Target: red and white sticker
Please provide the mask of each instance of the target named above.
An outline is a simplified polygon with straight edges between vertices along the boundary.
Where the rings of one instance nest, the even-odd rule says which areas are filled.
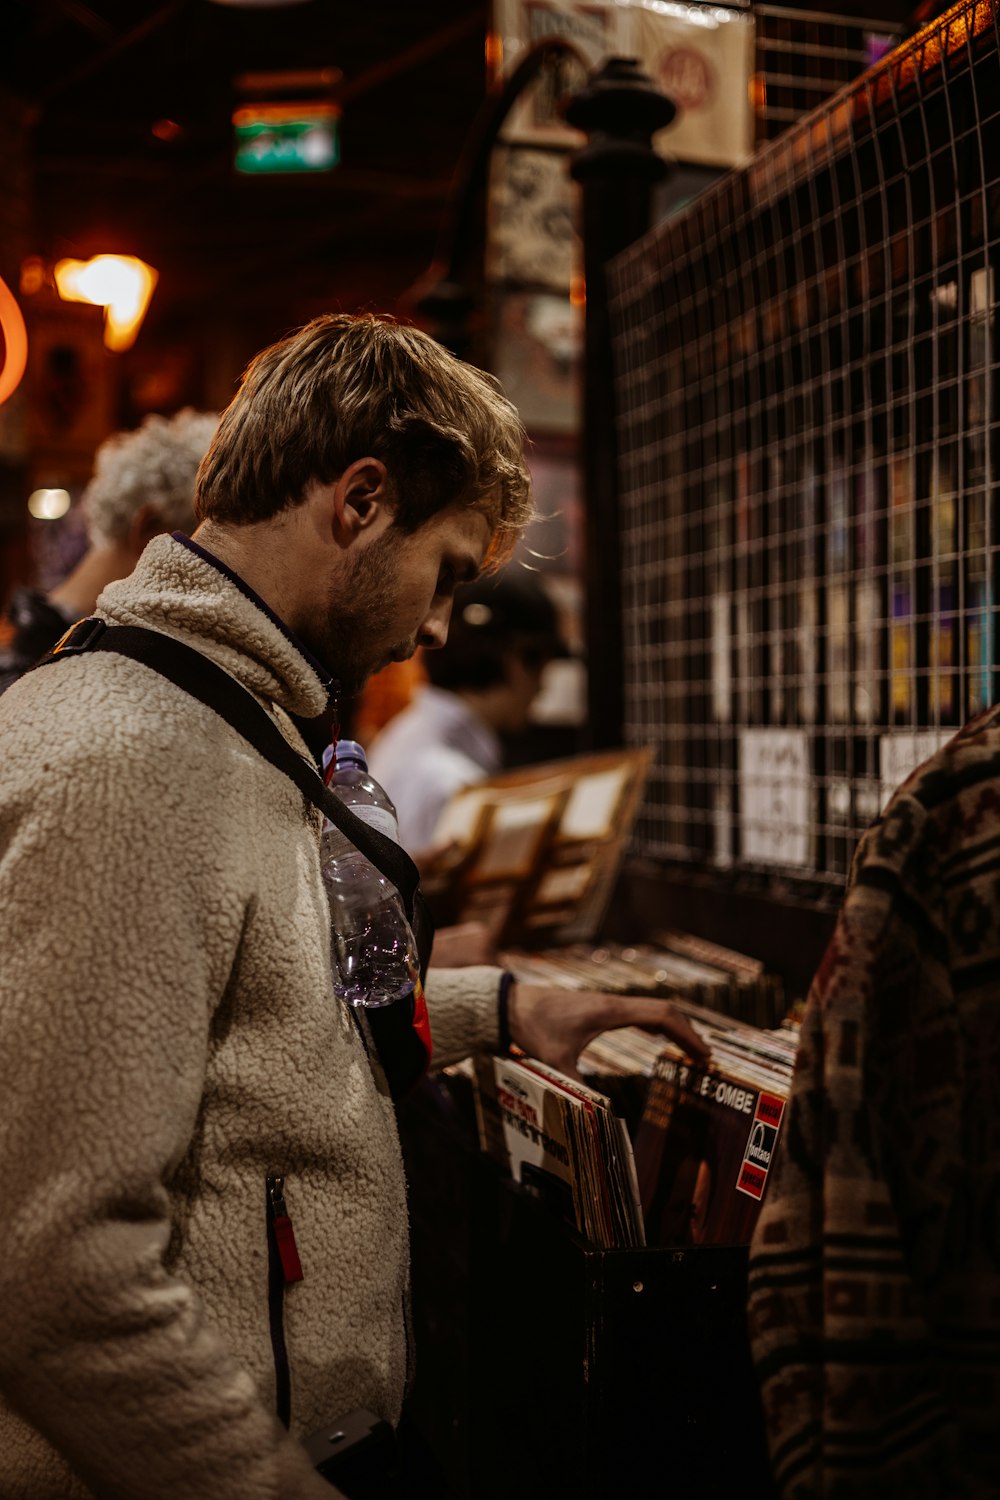
[[[762,1198],[775,1147],[785,1101],[779,1097],[762,1091],[759,1096],[736,1186],[738,1190],[758,1200]]]

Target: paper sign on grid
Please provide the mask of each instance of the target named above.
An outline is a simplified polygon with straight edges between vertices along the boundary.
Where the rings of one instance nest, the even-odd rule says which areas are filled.
[[[894,732],[880,737],[879,744],[881,794],[883,807],[895,791],[909,775],[955,734],[955,728],[940,730]]]
[[[811,857],[810,813],[812,782],[809,766],[809,744],[806,732],[747,728],[739,734],[740,833],[742,857],[745,861],[794,867],[808,867]]]

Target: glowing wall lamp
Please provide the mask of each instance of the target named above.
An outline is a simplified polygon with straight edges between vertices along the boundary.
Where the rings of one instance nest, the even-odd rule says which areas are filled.
[[[54,265],[54,276],[58,293],[63,300],[76,301],[105,306],[104,342],[109,349],[120,352],[133,344],[146,312],[159,273],[135,256],[100,255],[85,262],[66,258]]]
[[[71,497],[68,491],[62,488],[42,488],[32,492],[28,499],[27,506],[31,515],[37,519],[56,520],[67,514],[71,505]]]
[[[28,345],[25,323],[18,304],[6,284],[0,278],[0,332],[3,342],[3,362],[0,366],[0,405],[16,390],[24,373],[27,361]]]

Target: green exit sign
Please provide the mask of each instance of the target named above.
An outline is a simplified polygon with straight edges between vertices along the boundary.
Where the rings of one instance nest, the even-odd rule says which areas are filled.
[[[324,103],[291,103],[241,106],[233,115],[235,134],[235,167],[240,173],[257,174],[292,172],[322,172],[332,170],[339,162],[339,111],[335,105]]]

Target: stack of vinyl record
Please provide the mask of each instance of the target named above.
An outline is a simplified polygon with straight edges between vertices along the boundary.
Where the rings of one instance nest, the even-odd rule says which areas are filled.
[[[632,1027],[602,1034],[582,1054],[579,1064],[592,1086],[615,1095],[618,1082],[641,1076],[647,1083],[644,1102],[632,1144],[647,1241],[650,1245],[742,1244],[749,1243],[773,1164],[795,1061],[798,1028],[760,1029],[689,1001],[673,1000],[712,1051],[707,1066],[695,1065],[664,1037]]]
[[[481,1145],[527,1190],[544,1199],[593,1244],[602,1248],[632,1248],[645,1243],[632,1148],[627,1130],[605,1095],[535,1060],[479,1057],[474,1064],[476,1110]]]
[[[708,1006],[721,1013],[758,1027],[773,1028],[779,1025],[786,1010],[779,977],[767,972],[763,963],[739,952],[688,934],[665,930],[653,943],[626,945],[611,943],[595,946],[581,943],[561,948],[507,952],[502,960],[514,973],[526,980],[572,989],[595,989],[618,993],[658,995]]]
[[[694,1064],[664,1034],[632,1027],[602,1033],[578,1059],[586,1087],[529,1058],[480,1058],[474,1062],[476,1101],[481,1144],[527,1189],[546,1199],[584,1235],[598,1246],[744,1244],[750,1239],[773,1164],[796,1056],[797,1027],[784,1019],[781,987],[759,961],[703,939],[666,931],[652,944],[566,947],[504,953],[502,961],[520,979],[575,991],[596,990],[670,998],[711,1050],[707,1065]]]

